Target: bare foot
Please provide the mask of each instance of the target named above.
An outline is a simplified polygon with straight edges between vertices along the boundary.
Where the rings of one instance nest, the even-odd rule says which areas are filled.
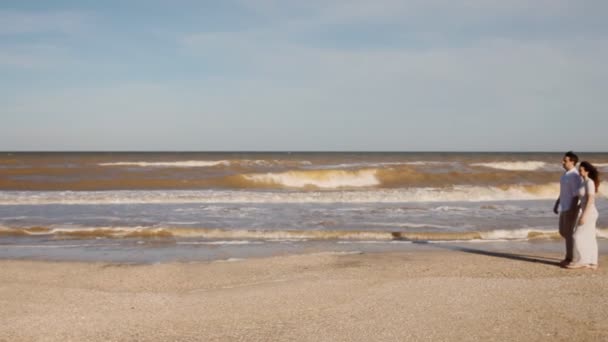
[[[588,265],[580,264],[569,264],[565,266],[565,268],[570,269],[575,269],[588,268]]]

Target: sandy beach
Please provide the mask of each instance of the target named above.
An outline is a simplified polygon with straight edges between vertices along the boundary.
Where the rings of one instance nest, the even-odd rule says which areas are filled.
[[[354,253],[323,253],[216,262],[141,264],[86,263],[8,260],[1,261],[0,286],[0,341],[7,341],[293,341],[403,341],[407,340],[462,341],[596,341],[608,339],[608,272],[605,267],[598,270],[565,270],[556,266],[559,254],[527,255],[485,251],[481,248],[436,249],[429,247],[429,251],[360,254]],[[599,264],[608,265],[608,257],[602,256]]]

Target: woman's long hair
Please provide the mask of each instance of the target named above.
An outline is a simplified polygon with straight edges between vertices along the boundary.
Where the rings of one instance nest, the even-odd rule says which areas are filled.
[[[580,163],[580,167],[584,168],[588,173],[588,177],[594,181],[596,193],[598,192],[600,182],[599,175],[599,173],[596,167],[595,167],[590,163],[586,161],[584,161]]]

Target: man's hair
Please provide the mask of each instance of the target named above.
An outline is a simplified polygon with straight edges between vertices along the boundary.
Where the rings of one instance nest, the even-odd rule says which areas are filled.
[[[575,166],[578,163],[579,159],[577,155],[573,152],[571,151],[567,151],[564,156],[570,158],[568,159],[574,163]]]

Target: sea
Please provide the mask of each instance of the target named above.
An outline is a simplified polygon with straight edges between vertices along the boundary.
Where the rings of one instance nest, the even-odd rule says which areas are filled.
[[[557,218],[552,209],[559,192],[562,153],[343,152],[0,152],[0,259],[21,259],[134,262],[196,261],[200,260],[233,261],[251,257],[317,252],[350,253],[438,248],[449,246],[489,246],[528,251],[563,248],[557,229]],[[597,234],[602,252],[608,250],[608,185],[601,183],[596,202],[600,213]],[[597,166],[601,177],[608,172],[608,153],[579,153],[580,158]]]

